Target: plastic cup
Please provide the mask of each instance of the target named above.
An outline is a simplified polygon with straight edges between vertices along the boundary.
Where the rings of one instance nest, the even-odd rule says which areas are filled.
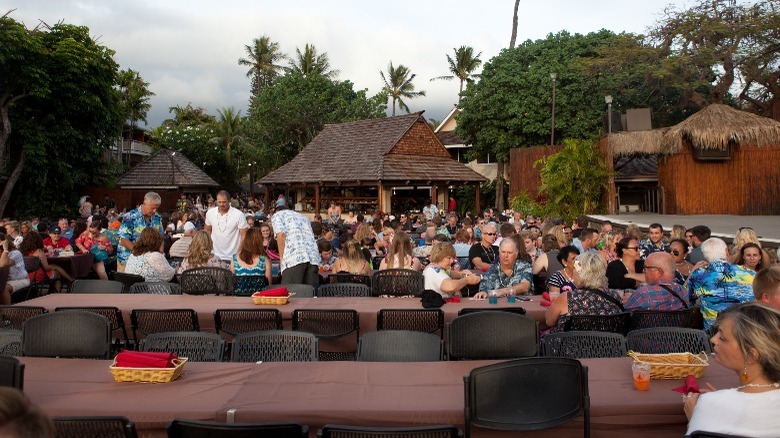
[[[651,368],[651,364],[646,362],[633,362],[632,367],[633,381],[635,389],[641,391],[649,391]]]
[[[507,296],[507,303],[515,303],[517,299],[517,298],[512,289],[510,288],[507,293],[506,298]]]
[[[490,291],[488,302],[489,300],[489,304],[497,304],[498,302],[498,296],[496,291],[492,291],[491,293]]]

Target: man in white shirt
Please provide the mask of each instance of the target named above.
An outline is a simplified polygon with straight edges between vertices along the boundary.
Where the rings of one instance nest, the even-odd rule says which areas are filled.
[[[209,209],[206,214],[205,225],[205,230],[210,233],[212,238],[215,256],[223,261],[228,267],[233,255],[237,253],[240,243],[248,227],[245,216],[240,210],[231,206],[229,192],[222,190],[217,195],[217,207]]]

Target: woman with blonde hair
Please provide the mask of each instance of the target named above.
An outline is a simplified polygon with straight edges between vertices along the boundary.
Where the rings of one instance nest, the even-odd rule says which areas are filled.
[[[685,240],[686,228],[685,226],[678,224],[672,225],[672,229],[670,233],[670,242],[671,240],[680,239]]]
[[[768,254],[762,247],[757,235],[753,229],[749,227],[741,227],[738,231],[734,238],[729,260],[732,263],[741,264],[740,259],[742,255],[742,249],[746,244],[751,243],[755,244],[759,249],[761,253],[761,266],[767,266],[772,263]]]
[[[336,261],[333,266],[333,272],[338,273],[347,273],[355,275],[371,275],[371,269],[369,264],[365,258],[360,243],[353,239],[351,239],[343,244],[342,247],[343,251],[341,256]]]
[[[456,255],[454,247],[448,242],[443,242],[433,246],[431,250],[430,263],[423,272],[425,290],[432,290],[446,298],[450,297],[456,294],[466,286],[479,284],[481,277],[473,274],[469,271],[458,271],[450,270],[450,267],[456,259]]]
[[[569,239],[564,230],[567,228],[562,225],[556,225],[551,228],[547,234],[551,234],[556,237],[556,239],[560,247],[566,246],[570,244]]]
[[[410,238],[404,233],[396,233],[392,240],[386,257],[380,262],[379,270],[392,269],[407,269],[420,271],[421,267],[420,261],[412,253],[412,247]]]
[[[627,226],[625,230],[624,235],[626,237],[630,237],[637,240],[637,241],[641,240],[641,231],[638,225],[632,223]]]
[[[188,269],[205,266],[208,267],[222,267],[221,260],[214,255],[213,248],[213,243],[210,234],[204,230],[200,230],[195,233],[192,238],[192,242],[188,249],[187,255],[177,270],[177,275]]]
[[[374,248],[378,256],[387,255],[393,238],[395,234],[395,230],[389,226],[383,226],[381,233],[381,239],[377,238]]]
[[[616,246],[619,241],[623,239],[623,232],[616,230],[611,230],[603,234],[600,239],[603,244],[603,249],[599,252],[607,263],[620,259],[619,258],[616,252]]]

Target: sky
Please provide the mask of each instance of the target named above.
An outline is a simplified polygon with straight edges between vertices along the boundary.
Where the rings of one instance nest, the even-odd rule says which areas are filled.
[[[308,42],[329,55],[332,68],[341,71],[337,79],[353,81],[355,90],[367,89],[371,96],[380,91],[383,85],[379,72],[386,71],[389,62],[406,65],[415,75],[414,83],[417,90],[424,90],[428,96],[405,101],[412,112],[425,110],[425,117],[442,120],[457,102],[458,80],[430,82],[431,78],[449,74],[446,56],[462,45],[472,46],[484,63],[509,45],[514,0],[471,0],[398,0],[391,2],[360,0],[288,0],[271,2],[264,0],[188,0],[0,0],[0,15],[14,8],[9,16],[30,28],[42,21],[51,25],[57,22],[87,26],[100,43],[113,50],[120,68],[138,71],[154,93],[148,118],[149,126],[154,127],[170,116],[169,107],[191,103],[216,116],[217,109],[233,106],[245,115],[250,95],[250,80],[246,75],[248,67],[238,65],[238,59],[246,56],[245,45],[251,45],[253,39],[265,35],[278,42],[282,52],[291,55]],[[684,9],[693,3],[685,0],[520,0],[517,42],[540,39],[563,30],[584,34],[602,29],[623,32],[645,33],[659,18],[665,6],[672,4]]]

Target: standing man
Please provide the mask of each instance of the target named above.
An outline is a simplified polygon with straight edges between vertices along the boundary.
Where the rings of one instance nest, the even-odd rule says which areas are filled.
[[[648,239],[640,244],[642,248],[642,254],[643,258],[647,258],[651,254],[658,252],[669,252],[669,245],[663,241],[663,228],[661,224],[657,223],[653,223],[649,225]]]
[[[136,209],[132,210],[125,215],[119,230],[119,246],[117,254],[117,272],[124,272],[127,261],[134,247],[134,243],[138,240],[142,231],[147,227],[151,227],[159,231],[161,235],[164,233],[161,216],[157,212],[161,204],[161,197],[155,192],[148,192],[144,197],[143,203]]]
[[[211,234],[214,250],[214,255],[218,258],[223,261],[223,265],[228,266],[232,260],[234,254],[238,252],[239,245],[245,234],[248,226],[244,213],[230,204],[230,194],[226,191],[222,190],[216,196],[217,207],[209,209],[206,214],[205,225],[204,229]]]
[[[280,269],[282,276],[281,284],[309,284],[316,288],[319,286],[318,267],[320,263],[320,254],[315,240],[310,221],[299,213],[290,210],[285,206],[279,206],[271,218],[272,226],[278,246],[280,258]]]
[[[438,208],[431,198],[427,198],[426,204],[423,209],[423,213],[425,217],[427,220],[431,220],[433,217],[438,215]]]

